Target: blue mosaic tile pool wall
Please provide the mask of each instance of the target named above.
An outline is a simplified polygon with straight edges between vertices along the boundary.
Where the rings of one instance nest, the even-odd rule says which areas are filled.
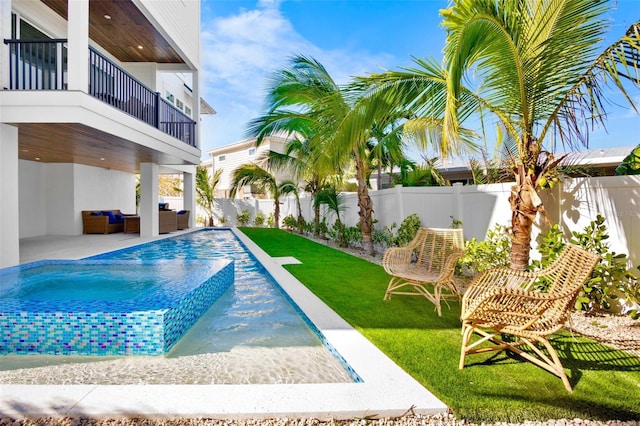
[[[234,281],[234,263],[231,262],[216,274],[208,279],[206,283],[196,288],[178,303],[179,304],[167,310],[164,314],[164,320],[167,325],[164,329],[164,352],[168,352],[186,332],[211,306],[231,285]]]
[[[98,302],[38,301],[2,300],[2,310],[0,314],[0,354],[35,354],[120,356],[125,355],[160,355],[168,351],[213,303],[230,287],[234,280],[234,266],[232,261],[224,261],[222,268],[215,268],[214,273],[208,273],[211,267],[207,267],[194,277],[165,290],[152,293],[149,298],[140,298],[133,301]],[[45,261],[42,263],[51,263],[56,261]],[[121,261],[114,263],[127,264]]]

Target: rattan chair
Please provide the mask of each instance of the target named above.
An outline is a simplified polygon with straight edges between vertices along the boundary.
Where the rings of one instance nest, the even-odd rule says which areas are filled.
[[[460,298],[460,292],[453,278],[456,262],[464,253],[463,229],[452,229],[420,228],[411,242],[405,247],[397,247],[388,249],[383,256],[382,264],[386,272],[392,276],[383,300],[389,300],[392,294],[418,296],[424,297],[435,305],[438,315],[441,316],[441,301],[450,298]]]
[[[521,271],[504,268],[487,270],[474,280],[462,298],[462,343],[459,369],[463,369],[466,355],[491,351],[509,350],[561,378],[568,392],[573,391],[556,352],[546,338],[562,328],[574,306],[575,299],[583,285],[590,277],[600,257],[573,245],[567,245],[556,260],[548,267],[537,272]],[[543,279],[549,286],[546,292],[535,291],[534,286]],[[470,342],[474,333],[481,337],[474,342]],[[513,336],[517,339],[503,339],[502,334]],[[519,349],[523,345],[528,345],[530,352]],[[489,341],[495,345],[481,345]]]

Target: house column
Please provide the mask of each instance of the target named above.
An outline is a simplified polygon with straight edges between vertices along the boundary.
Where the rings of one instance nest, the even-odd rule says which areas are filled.
[[[88,70],[89,56],[89,0],[68,0],[67,46],[68,50],[68,60],[67,83],[68,90],[73,90],[87,92],[89,91],[89,74]]]
[[[200,116],[200,74],[198,71],[194,71],[191,75],[191,84],[193,85],[191,94],[191,98],[193,101],[191,115],[196,122],[196,148],[200,148],[201,144],[200,143],[200,124],[202,119]]]
[[[18,180],[19,176],[18,145],[18,128],[5,124],[0,124],[0,267],[6,267],[19,264],[19,185]]]
[[[183,172],[183,210],[190,210],[189,221],[189,228],[193,228],[195,223],[196,211],[196,189],[195,191],[196,184],[195,180],[196,172],[196,166],[192,166],[190,172]]]
[[[11,1],[0,1],[0,26],[1,32],[0,36],[3,40],[12,38],[11,29]],[[9,87],[10,80],[9,76],[10,72],[10,49],[3,45],[0,51],[0,63],[4,65],[0,69],[0,87]]]
[[[159,235],[159,220],[158,187],[159,165],[154,163],[140,163],[140,237],[153,237]]]

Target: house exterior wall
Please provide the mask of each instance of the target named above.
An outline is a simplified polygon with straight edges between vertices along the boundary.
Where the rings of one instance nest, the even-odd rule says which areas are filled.
[[[28,238],[47,234],[47,222],[45,218],[47,211],[46,207],[47,203],[47,185],[46,164],[33,161],[29,161],[19,160],[19,209],[20,213],[19,224],[19,232],[20,238]]]
[[[258,163],[262,156],[271,151],[283,153],[285,148],[286,139],[276,138],[266,138],[259,147],[255,147],[255,139],[249,139],[225,146],[209,152],[210,157],[212,161],[212,171],[211,176],[216,170],[223,169],[220,180],[216,190],[216,195],[222,198],[228,197],[232,186],[234,170],[242,165],[252,163]],[[277,182],[291,179],[291,172],[277,170],[279,171],[273,171]],[[250,198],[252,195],[243,191],[239,191],[235,198]],[[254,154],[250,154],[250,150],[255,150]]]
[[[132,0],[147,18],[169,39],[174,41],[175,47],[182,55],[193,69],[198,69],[200,62],[200,0],[167,1],[147,0]]]
[[[82,234],[81,210],[103,210],[119,209],[125,213],[136,213],[135,196],[136,179],[134,175],[118,171],[75,164],[49,164],[20,160],[19,165],[19,211],[21,212],[19,220],[20,238],[25,238],[48,235],[77,235]]]

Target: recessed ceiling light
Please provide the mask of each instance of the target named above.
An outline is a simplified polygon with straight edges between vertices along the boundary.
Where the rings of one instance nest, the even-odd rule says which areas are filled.
[[[103,161],[106,159],[103,157],[101,157],[100,160]]]
[[[143,48],[143,46],[141,45],[136,46],[138,47],[138,49],[142,50]]]
[[[27,149],[22,149],[22,152],[29,152],[29,150]]]
[[[110,20],[111,18],[111,16],[107,14],[105,14],[104,17],[105,19]]]
[[[35,157],[35,160],[38,161],[40,160],[40,157]]]

